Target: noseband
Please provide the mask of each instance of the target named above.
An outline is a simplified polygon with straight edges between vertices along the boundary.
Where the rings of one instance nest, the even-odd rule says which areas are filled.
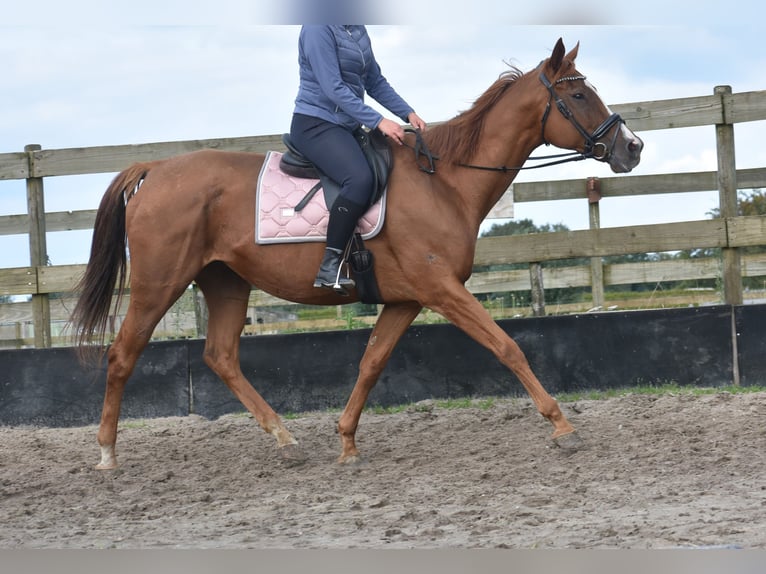
[[[545,137],[546,124],[551,108],[551,104],[553,100],[560,112],[584,138],[585,144],[582,154],[583,158],[591,158],[601,161],[607,161],[611,154],[611,150],[614,146],[618,133],[616,129],[610,146],[598,140],[604,137],[615,124],[625,123],[619,114],[613,113],[600,124],[592,133],[588,133],[575,117],[566,104],[555,91],[554,86],[565,81],[586,80],[585,76],[565,76],[560,78],[553,83],[549,81],[544,72],[540,72],[539,78],[550,94],[542,119],[541,126],[542,139],[546,146],[550,144]]]

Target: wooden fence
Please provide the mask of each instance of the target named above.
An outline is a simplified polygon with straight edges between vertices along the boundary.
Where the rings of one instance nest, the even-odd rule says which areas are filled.
[[[739,304],[743,301],[742,277],[766,275],[766,257],[740,255],[740,247],[766,245],[766,216],[737,217],[737,190],[766,187],[766,168],[737,170],[734,149],[734,123],[766,120],[766,91],[735,93],[727,86],[719,86],[708,96],[624,104],[610,106],[637,132],[698,126],[714,126],[717,141],[718,171],[516,183],[488,217],[507,217],[509,202],[583,199],[589,206],[591,230],[479,239],[476,252],[476,266],[512,263],[529,263],[529,271],[476,273],[467,284],[474,294],[532,289],[532,306],[535,314],[544,314],[544,288],[591,287],[593,307],[604,306],[604,287],[609,285],[716,278],[721,279],[724,303]],[[46,232],[92,229],[96,209],[70,212],[46,212],[44,206],[44,177],[118,172],[134,162],[160,158],[206,148],[256,152],[283,149],[279,134],[238,138],[48,150],[29,144],[22,152],[0,154],[0,180],[26,179],[28,214],[0,216],[0,235],[29,234],[30,266],[0,270],[0,295],[30,295],[34,347],[52,346],[51,323],[68,314],[67,294],[84,269],[83,265],[47,266]],[[709,220],[600,229],[599,198],[618,197],[719,190],[720,218]],[[603,265],[603,256],[696,249],[721,248],[721,259],[610,265]],[[544,267],[546,261],[590,257],[590,266],[559,268]],[[286,304],[259,292],[253,292],[252,305]],[[0,304],[0,325],[12,318],[17,304]],[[13,338],[20,342],[26,338],[17,321]]]

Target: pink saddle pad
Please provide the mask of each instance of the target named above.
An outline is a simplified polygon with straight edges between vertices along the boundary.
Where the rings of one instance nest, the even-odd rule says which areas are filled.
[[[317,182],[317,180],[296,178],[285,174],[278,168],[282,153],[270,151],[267,155],[258,179],[256,195],[256,208],[255,237],[258,244],[325,241],[329,214],[322,190],[314,194],[313,199],[298,213],[294,208]],[[359,221],[356,231],[365,239],[372,238],[380,232],[384,219],[386,192],[379,201],[373,205]]]

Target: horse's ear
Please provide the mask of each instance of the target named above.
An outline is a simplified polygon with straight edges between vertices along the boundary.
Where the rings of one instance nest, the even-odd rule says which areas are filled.
[[[559,38],[554,48],[551,56],[549,60],[549,67],[554,75],[560,68],[564,57],[565,49],[562,38]]]
[[[571,61],[569,62],[574,62],[577,56],[579,48],[579,41],[578,41],[574,48],[566,55],[565,59]]]

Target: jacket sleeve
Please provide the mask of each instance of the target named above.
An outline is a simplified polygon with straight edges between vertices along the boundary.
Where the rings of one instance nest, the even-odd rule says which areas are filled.
[[[309,62],[320,88],[329,99],[342,110],[361,124],[375,129],[383,118],[381,114],[369,106],[348,87],[342,79],[340,68],[335,47],[335,41],[331,31],[324,26],[306,26],[303,33],[304,53]]]
[[[367,75],[366,84],[366,90],[369,95],[384,107],[403,121],[408,122],[408,117],[414,110],[393,88],[382,74],[380,67],[374,57],[371,68]]]

